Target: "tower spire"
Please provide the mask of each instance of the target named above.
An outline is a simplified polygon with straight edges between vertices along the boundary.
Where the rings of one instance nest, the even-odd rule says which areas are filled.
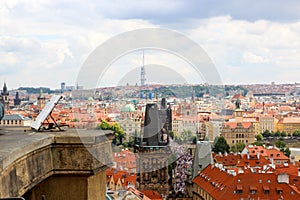
[[[144,65],[144,49],[143,52],[143,57],[141,71],[141,86],[145,86],[146,78],[146,73]]]

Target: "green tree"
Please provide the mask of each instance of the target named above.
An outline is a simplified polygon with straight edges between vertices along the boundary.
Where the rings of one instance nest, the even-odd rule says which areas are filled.
[[[120,146],[123,142],[123,138],[125,138],[125,133],[123,129],[124,128],[121,128],[119,124],[116,122],[111,125],[105,120],[101,120],[103,121],[97,126],[97,129],[108,130],[110,130],[114,131],[115,137],[113,140],[113,144],[117,144],[119,140],[119,144]]]
[[[263,139],[263,135],[262,134],[258,134],[256,137],[257,141],[262,141]]]
[[[284,132],[281,132],[280,136],[282,137],[286,137],[287,136],[286,132],[282,131]]]
[[[252,143],[252,145],[259,146],[263,146],[263,143],[259,141],[254,141],[256,142]]]
[[[300,130],[295,130],[292,135],[292,136],[297,137],[299,137],[300,135]]]
[[[111,129],[112,130],[114,131],[115,135],[115,136],[119,142],[119,144],[120,146],[123,142],[123,138],[125,138],[125,133],[123,129],[124,128],[121,128],[119,124],[116,122],[112,124]]]
[[[230,148],[231,153],[232,152],[237,152],[235,153],[239,152],[243,152],[242,151],[245,147],[246,145],[244,143],[238,142],[240,143],[237,143]]]
[[[290,148],[289,150],[289,146],[288,148],[285,143],[280,139],[275,142],[275,146],[279,148],[279,150],[285,154],[285,155],[289,157],[291,153]]]
[[[169,131],[169,134],[172,139],[174,139],[174,132],[173,131]]]
[[[277,137],[278,137],[282,134],[280,133],[282,132],[279,131],[275,132],[274,136]]]
[[[99,129],[106,130],[111,130],[111,126],[110,125],[106,120],[102,120],[100,124],[100,126],[99,124],[97,128]]]
[[[227,152],[229,153],[230,148],[226,141],[224,137],[220,136],[222,137],[216,137],[214,141],[214,145],[212,149],[212,151],[216,153],[220,152],[223,153]]]
[[[267,138],[270,137],[271,134],[269,130],[266,130],[262,133],[263,137]]]
[[[195,144],[197,143],[197,138],[198,137],[194,136],[192,141],[194,145]]]
[[[183,130],[183,131],[180,136],[183,142],[192,141],[193,141],[193,137],[194,139],[195,134],[193,134],[191,130]]]

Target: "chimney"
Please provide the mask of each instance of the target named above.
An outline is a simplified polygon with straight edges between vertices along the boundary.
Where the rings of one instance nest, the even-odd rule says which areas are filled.
[[[295,166],[295,156],[291,156],[290,158],[290,162],[293,163],[291,164]]]
[[[287,174],[278,174],[277,178],[277,182],[280,183],[285,183],[289,184],[289,175]]]
[[[257,158],[260,159],[260,152],[257,152]]]
[[[250,152],[248,150],[247,154],[247,158],[249,161],[250,157]]]

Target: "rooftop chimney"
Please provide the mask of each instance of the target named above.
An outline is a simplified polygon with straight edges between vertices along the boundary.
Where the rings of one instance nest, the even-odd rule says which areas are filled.
[[[289,184],[289,175],[287,174],[278,174],[277,178],[277,182],[280,183],[285,183]]]
[[[291,156],[290,158],[290,162],[295,166],[295,156]]]

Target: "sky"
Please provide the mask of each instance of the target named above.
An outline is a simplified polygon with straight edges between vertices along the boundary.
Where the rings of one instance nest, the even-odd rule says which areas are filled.
[[[5,81],[9,89],[14,89],[23,86],[60,88],[60,83],[64,82],[68,85],[75,85],[80,69],[89,56],[97,47],[118,34],[143,28],[159,28],[172,30],[184,35],[198,44],[207,54],[214,64],[224,84],[239,84],[262,83],[290,83],[299,82],[300,68],[300,0],[262,0],[258,1],[244,0],[229,0],[225,1],[209,0],[108,0],[104,1],[80,0],[0,0],[0,86]],[[193,77],[194,73],[189,69],[190,65],[175,57],[164,52],[157,51],[153,52],[145,51],[144,64],[154,68],[146,71],[147,79],[150,83],[158,81],[164,83],[163,79],[158,74],[160,65],[162,74],[169,68],[175,76],[169,76],[167,83],[173,82],[202,83],[203,80]],[[123,82],[129,74],[134,74],[142,64],[142,51],[136,51],[132,53],[122,56],[111,65],[99,86],[114,85]],[[139,81],[139,77],[132,76],[126,79]]]

